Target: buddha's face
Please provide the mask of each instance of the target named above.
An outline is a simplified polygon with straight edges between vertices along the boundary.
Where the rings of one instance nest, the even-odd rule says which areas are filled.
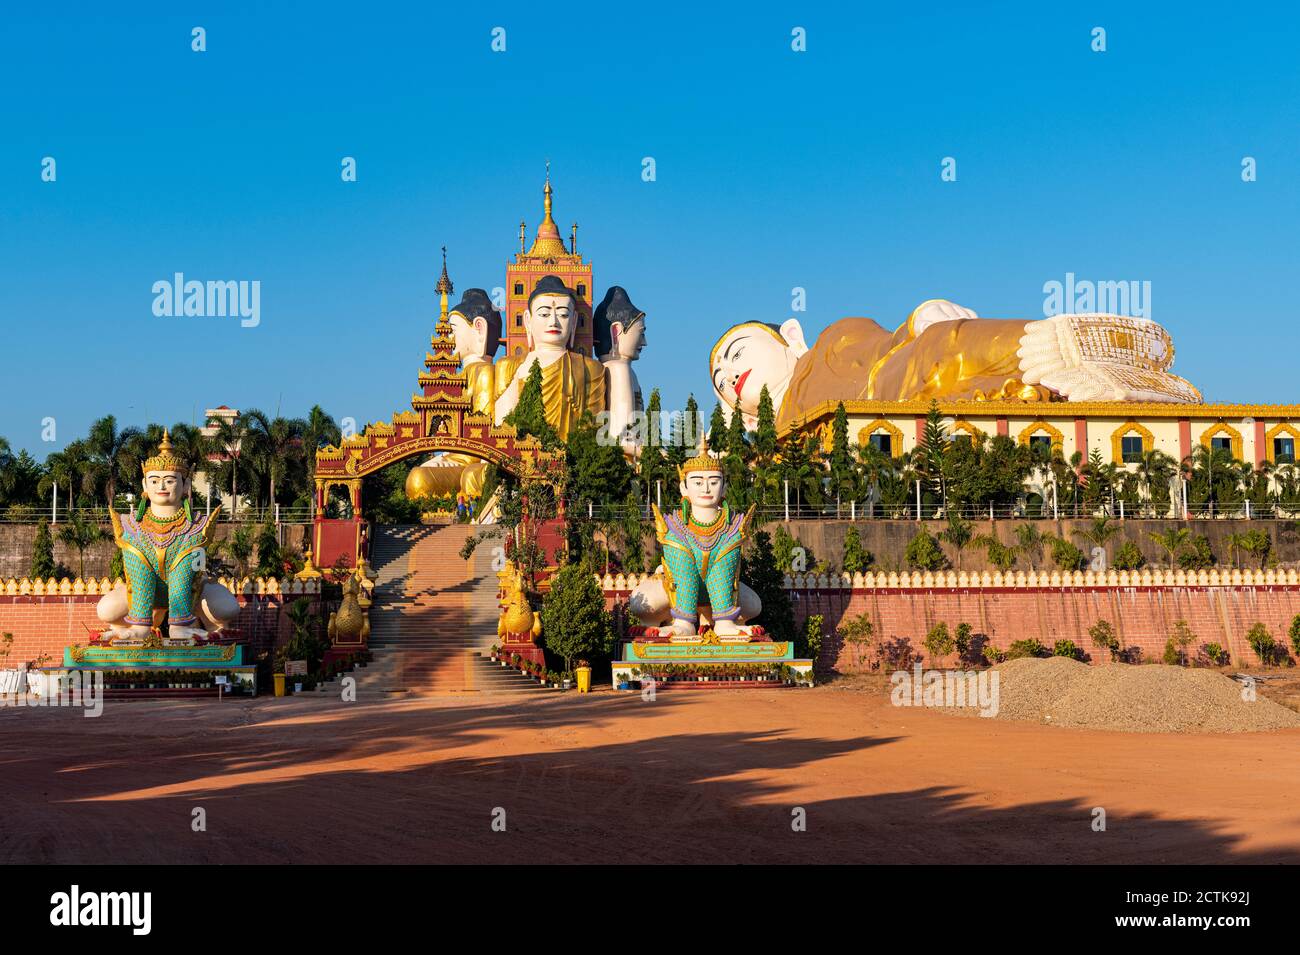
[[[692,471],[680,483],[680,492],[689,502],[693,509],[715,509],[720,506],[725,495],[725,481],[721,471]]]
[[[638,360],[641,351],[645,346],[645,323],[642,319],[633,322],[629,328],[623,329],[620,323],[616,323],[612,328],[617,329],[617,336],[614,350],[618,358],[629,361]]]
[[[524,324],[532,347],[552,350],[569,348],[576,322],[576,310],[571,296],[556,294],[542,294],[534,298],[530,306],[524,313]]]
[[[726,407],[739,406],[743,414],[751,417],[757,415],[761,391],[766,384],[775,404],[779,402],[800,355],[807,351],[799,323],[793,318],[782,326],[780,334],[760,323],[746,323],[728,331],[715,347],[710,372],[715,393]]]
[[[449,317],[449,322],[452,328],[455,345],[455,357],[462,359],[482,357],[486,354],[486,321],[480,318],[471,322],[458,313],[452,312]]]
[[[152,505],[169,506],[179,506],[189,493],[189,480],[185,475],[174,471],[150,471],[145,474],[142,484],[143,492]]]

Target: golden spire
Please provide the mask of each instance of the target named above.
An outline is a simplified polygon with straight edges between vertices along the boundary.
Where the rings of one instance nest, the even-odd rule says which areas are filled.
[[[570,249],[570,254],[576,254],[576,245],[578,226],[576,220],[572,225]]]
[[[441,275],[435,287],[440,296],[440,319],[445,320],[448,314],[448,295],[453,292],[454,288],[447,271],[446,256],[446,247],[444,244],[442,251],[443,264]]]
[[[549,178],[549,160],[544,190],[544,219],[538,230],[537,236],[528,255],[549,258],[565,256],[569,254],[561,237],[556,223],[553,217],[553,191]]]
[[[164,429],[164,437],[157,447],[159,453],[147,459],[142,465],[142,471],[145,475],[151,472],[175,472],[185,475],[189,475],[189,468],[181,458],[174,453],[168,430]]]

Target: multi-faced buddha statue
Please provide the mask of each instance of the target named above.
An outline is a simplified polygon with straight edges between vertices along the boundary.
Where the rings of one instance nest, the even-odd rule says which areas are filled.
[[[532,366],[541,365],[542,395],[547,421],[563,441],[587,410],[595,416],[606,409],[605,371],[601,363],[572,349],[578,321],[577,296],[556,276],[544,276],[534,288],[522,317],[529,351],[520,357],[506,356],[497,363],[495,419],[499,425],[514,410]]]
[[[206,580],[206,551],[214,534],[219,507],[208,516],[193,516],[189,499],[191,484],[189,467],[175,452],[166,431],[156,454],[144,462],[141,501],[134,511],[123,516],[111,511],[115,540],[121,551],[126,579],[98,601],[97,616],[109,626],[114,643],[139,643],[165,614],[168,621],[168,639],[174,644],[199,642],[238,617],[239,604],[226,588]]]
[[[635,413],[644,411],[642,393],[632,363],[636,361],[645,345],[645,313],[635,307],[622,286],[612,286],[593,313],[593,330],[597,357],[605,367],[608,410],[608,432],[631,450],[635,445],[635,435],[628,435],[627,430]]]
[[[483,289],[473,288],[465,292],[461,301],[448,312],[448,321],[452,328],[455,344],[455,356],[460,359],[466,379],[472,412],[492,416],[495,397],[493,358],[500,344],[502,321],[501,313],[493,307],[487,294]]]
[[[778,429],[788,426],[824,402],[857,399],[901,400],[924,399],[1200,402],[1200,393],[1187,381],[1169,372],[1174,354],[1170,334],[1149,319],[1094,314],[1060,315],[1042,320],[981,319],[972,311],[941,299],[920,304],[893,334],[869,318],[843,318],[824,330],[810,349],[799,321],[792,318],[779,326],[750,321],[728,329],[714,346],[709,360],[713,390],[727,407],[739,407],[747,426],[755,428],[761,391],[766,385],[776,411]]]
[[[671,620],[671,639],[690,639],[700,632],[702,610],[707,616],[709,627],[720,639],[746,639],[749,631],[742,624],[762,610],[757,595],[739,582],[742,547],[754,509],[741,514],[733,513],[725,502],[726,482],[719,463],[703,449],[681,467],[679,488],[683,499],[679,508],[666,514],[653,507],[657,536],[663,550],[663,574],[646,579],[633,593],[628,604],[633,614],[644,623],[653,624],[661,620],[665,609]]]

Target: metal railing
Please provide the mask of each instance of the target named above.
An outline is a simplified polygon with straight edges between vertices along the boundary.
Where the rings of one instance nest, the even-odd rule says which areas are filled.
[[[762,522],[805,520],[945,520],[952,512],[969,521],[1089,519],[1106,516],[1117,520],[1138,519],[1152,520],[1203,519],[1239,520],[1300,520],[1300,502],[1259,504],[1244,502],[1225,505],[1211,503],[1187,505],[1186,514],[1173,504],[1160,504],[1115,502],[1095,506],[1063,501],[1057,506],[1025,503],[1009,504],[944,506],[931,503],[890,504],[853,502],[822,505],[761,505],[756,508],[756,518]],[[634,514],[647,521],[652,519],[649,505],[632,506],[620,503],[567,510],[566,515],[572,521],[609,521],[629,519]]]
[[[89,522],[103,524],[110,523],[110,510],[105,506],[78,508],[59,507],[56,511],[48,506],[43,508],[26,505],[14,505],[0,510],[0,524],[31,524],[50,522],[55,525],[68,521],[74,514]],[[236,515],[223,508],[218,517],[218,523],[311,523],[316,515],[313,508],[294,508],[285,506],[256,508],[250,506],[240,508]],[[206,506],[194,506],[195,515],[208,513]],[[126,513],[130,508],[124,503],[116,509],[119,514]]]

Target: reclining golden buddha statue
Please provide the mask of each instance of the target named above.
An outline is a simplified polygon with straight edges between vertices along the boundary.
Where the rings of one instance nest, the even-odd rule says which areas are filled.
[[[793,318],[778,326],[752,320],[727,329],[711,351],[710,371],[714,392],[727,407],[739,407],[748,427],[755,428],[761,391],[766,385],[777,414],[778,431],[796,421],[823,402],[856,399],[900,400],[937,398],[963,400],[1201,402],[1199,390],[1170,371],[1175,351],[1168,331],[1149,319],[1099,314],[1068,314],[1033,321],[979,318],[973,311],[945,300],[931,300],[920,304],[892,334],[870,318],[842,318],[824,330],[810,349],[798,320]]]

